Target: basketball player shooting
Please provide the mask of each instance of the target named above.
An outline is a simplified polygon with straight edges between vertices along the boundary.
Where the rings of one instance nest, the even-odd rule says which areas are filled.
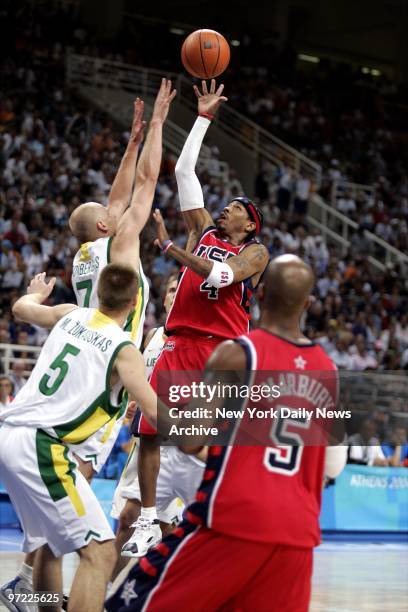
[[[198,117],[188,137],[176,166],[176,174],[181,210],[189,235],[196,234],[197,242],[194,252],[177,247],[169,238],[159,212],[154,213],[158,234],[157,243],[166,255],[174,258],[184,267],[180,279],[174,302],[166,320],[166,332],[169,337],[152,373],[151,384],[157,390],[159,371],[202,371],[209,356],[220,342],[247,332],[249,328],[249,300],[268,262],[268,251],[256,238],[262,227],[262,213],[248,197],[237,197],[225,207],[215,224],[204,204],[203,193],[195,169],[203,139],[220,105],[228,99],[222,96],[223,84],[216,88],[216,81],[212,80],[209,92],[203,80],[201,92],[194,86],[198,102]],[[160,540],[161,536],[156,509],[156,485],[160,464],[159,442],[155,430],[142,418],[139,425],[140,443],[138,470],[142,506],[140,516],[135,525],[135,532],[123,549],[124,554],[138,557],[144,555],[149,547]]]
[[[185,520],[130,571],[127,578],[106,606],[109,612],[181,610],[208,612],[219,610],[235,610],[265,612],[307,612],[310,603],[313,548],[320,543],[319,517],[324,476],[335,478],[345,466],[347,451],[346,446],[308,446],[298,444],[305,424],[292,421],[293,443],[287,431],[281,443],[278,418],[272,434],[271,423],[265,422],[271,434],[271,446],[234,446],[235,436],[227,447],[215,446],[209,448],[205,475],[196,495],[196,500],[187,510]],[[268,377],[274,370],[287,371],[293,383],[286,394],[291,405],[305,405],[316,410],[322,392],[335,403],[337,395],[336,367],[320,346],[302,335],[299,324],[303,311],[308,305],[314,278],[311,268],[295,255],[284,255],[272,261],[267,269],[264,287],[259,290],[261,309],[260,328],[231,341],[223,342],[210,357],[207,366],[209,374],[227,369],[235,371],[264,370]],[[317,392],[311,395],[305,382],[310,371],[310,388],[316,388],[315,372],[324,372]],[[235,437],[239,435],[240,427],[236,427]]]

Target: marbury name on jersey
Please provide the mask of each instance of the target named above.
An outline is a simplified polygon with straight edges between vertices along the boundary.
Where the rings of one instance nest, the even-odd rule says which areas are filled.
[[[99,268],[99,256],[95,256],[95,257],[86,262],[82,262],[73,266],[73,275],[78,276],[87,275],[92,273]]]
[[[298,397],[304,399],[308,403],[322,410],[336,409],[335,399],[329,389],[313,375],[302,374],[298,374],[291,372],[280,373],[275,379],[268,377],[267,383],[271,386],[275,384],[279,385],[281,401],[285,396],[292,397]]]
[[[76,338],[93,345],[96,348],[101,350],[101,352],[106,352],[106,351],[112,343],[112,340],[108,338],[101,333],[88,328],[78,321],[73,321],[70,317],[62,322],[61,327],[63,329],[69,334]]]

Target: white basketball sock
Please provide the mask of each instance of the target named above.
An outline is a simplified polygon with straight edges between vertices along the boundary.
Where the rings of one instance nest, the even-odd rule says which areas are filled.
[[[31,584],[32,584],[33,580],[33,568],[23,562],[18,572],[18,576],[23,579],[27,582]]]
[[[154,506],[152,507],[142,507],[141,510],[141,517],[147,519],[151,521],[157,519],[157,514],[156,507]]]

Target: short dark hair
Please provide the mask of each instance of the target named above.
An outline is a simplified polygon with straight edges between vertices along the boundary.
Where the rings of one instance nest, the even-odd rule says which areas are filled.
[[[178,284],[179,277],[179,273],[173,272],[175,273],[169,274],[171,275],[167,278],[165,288],[165,295],[167,292],[170,284],[174,283],[172,282],[177,282]]]
[[[137,293],[139,285],[139,277],[133,267],[123,264],[108,264],[102,271],[99,280],[97,290],[98,299],[101,307],[104,307],[109,310],[118,311],[123,310],[135,297]]]

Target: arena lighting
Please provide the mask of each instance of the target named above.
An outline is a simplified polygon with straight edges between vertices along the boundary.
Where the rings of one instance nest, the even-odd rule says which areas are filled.
[[[313,63],[318,63],[320,62],[320,58],[316,56],[313,56],[305,54],[298,54],[298,59],[302,61]]]
[[[185,33],[185,31],[183,29],[174,27],[169,29],[170,33],[178,35],[184,35]]]
[[[380,70],[372,68],[366,67],[362,67],[360,71],[364,74],[370,74],[373,76],[379,76],[382,74]]]
[[[241,42],[235,39],[234,39],[230,41],[231,46],[235,46],[236,47],[240,46]]]

